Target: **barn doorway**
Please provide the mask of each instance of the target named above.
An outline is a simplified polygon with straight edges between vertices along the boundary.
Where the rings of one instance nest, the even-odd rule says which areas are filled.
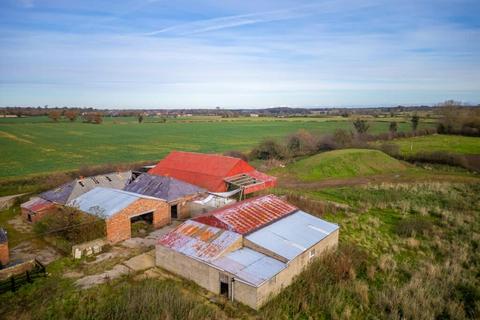
[[[136,237],[143,236],[147,235],[149,232],[153,231],[153,212],[149,212],[136,216],[130,218],[131,228],[131,233],[132,237]]]
[[[220,295],[222,295],[226,297],[227,298],[229,298],[229,278],[228,276],[224,274],[220,274]]]
[[[178,205],[176,204],[171,206],[171,218],[173,219],[177,219],[178,217]]]

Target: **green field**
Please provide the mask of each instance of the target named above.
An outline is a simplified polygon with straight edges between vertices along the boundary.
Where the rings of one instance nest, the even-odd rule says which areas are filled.
[[[242,118],[224,119],[217,117],[187,117],[183,119],[168,119],[166,123],[161,123],[161,118],[147,118],[144,124],[138,124],[134,117],[115,118],[106,118],[103,124],[97,125],[78,122],[71,123],[64,121],[53,123],[46,117],[33,117],[31,118],[0,118],[0,147],[2,155],[0,162],[0,178],[15,177],[48,172],[71,170],[84,165],[130,162],[146,160],[157,161],[172,150],[179,150],[209,152],[223,152],[229,150],[247,151],[264,138],[282,138],[300,129],[306,129],[315,134],[328,134],[338,128],[353,130],[352,121],[338,118],[288,118],[284,119],[272,118]],[[370,123],[370,134],[388,131],[388,123],[379,121]],[[399,130],[410,130],[409,123],[399,123]]]
[[[436,134],[436,135],[412,137],[412,138],[399,139],[392,141],[400,147],[401,153],[406,155],[413,154],[420,152],[431,152],[440,151],[469,155],[480,154],[480,137],[471,137],[455,135],[440,135]]]
[[[346,178],[396,172],[405,170],[408,166],[380,151],[365,149],[344,149],[321,153],[317,155],[295,162],[287,166],[285,170],[303,181],[312,181],[333,178]]]

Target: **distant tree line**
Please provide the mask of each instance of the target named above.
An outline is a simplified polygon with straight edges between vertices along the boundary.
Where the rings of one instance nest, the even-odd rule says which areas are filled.
[[[437,129],[439,133],[450,134],[456,134],[470,136],[480,136],[480,107],[475,107],[465,106],[460,102],[452,100],[448,100],[443,103],[438,105],[439,109],[438,113],[441,117]]]

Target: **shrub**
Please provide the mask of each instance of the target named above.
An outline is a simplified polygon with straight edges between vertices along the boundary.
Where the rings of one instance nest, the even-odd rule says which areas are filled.
[[[238,158],[243,160],[246,161],[248,160],[248,156],[244,153],[240,151],[234,150],[230,150],[232,151],[227,151],[222,154],[226,156]]]
[[[300,130],[296,133],[291,135],[287,138],[287,148],[291,155],[297,156],[304,155],[312,154],[316,151],[317,139],[313,135],[308,132],[304,130]]]
[[[288,153],[285,147],[274,140],[268,139],[262,142],[256,147],[251,151],[251,158],[264,160],[275,159],[284,159],[288,157]]]

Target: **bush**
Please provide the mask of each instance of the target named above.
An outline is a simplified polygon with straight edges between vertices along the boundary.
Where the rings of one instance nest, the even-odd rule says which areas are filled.
[[[262,142],[256,147],[251,151],[251,158],[256,159],[266,160],[273,159],[283,159],[288,158],[288,153],[285,147],[274,140],[268,139]]]
[[[222,154],[225,156],[227,156],[241,159],[245,161],[249,160],[248,159],[248,156],[240,151],[234,150],[230,150],[232,151],[227,151]]]

